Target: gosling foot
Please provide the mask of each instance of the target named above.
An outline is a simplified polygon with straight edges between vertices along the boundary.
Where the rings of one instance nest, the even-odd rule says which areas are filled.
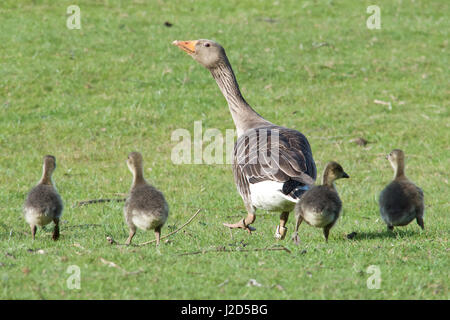
[[[292,242],[293,240],[294,244],[298,246],[300,242],[300,240],[297,232],[295,232],[292,237]]]

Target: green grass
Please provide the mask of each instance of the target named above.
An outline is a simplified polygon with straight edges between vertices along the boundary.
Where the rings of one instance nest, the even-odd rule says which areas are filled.
[[[381,30],[366,29],[368,1],[258,1],[251,5],[236,1],[190,1],[177,4],[171,1],[76,1],[82,12],[82,30],[66,29],[66,8],[74,1],[2,1],[0,8],[0,217],[0,299],[430,299],[448,299],[449,271],[449,106],[448,1],[377,1],[381,9]],[[194,121],[202,121],[203,129],[217,128],[223,133],[234,126],[225,101],[209,73],[170,42],[199,38],[215,39],[225,47],[247,101],[271,122],[300,130],[309,138],[319,173],[330,159],[341,163],[352,179],[337,182],[343,205],[343,214],[325,244],[321,230],[304,225],[300,227],[301,244],[296,248],[289,239],[295,225],[292,213],[288,225],[288,237],[280,243],[293,251],[215,252],[193,255],[179,254],[224,246],[231,250],[262,248],[277,244],[273,235],[280,216],[259,210],[252,237],[241,231],[233,231],[233,240],[221,222],[234,222],[247,214],[234,185],[230,165],[174,165],[170,154],[177,141],[171,141],[171,132],[182,127],[193,133]],[[106,241],[107,234],[123,243],[128,233],[122,214],[122,203],[71,208],[77,200],[114,196],[128,191],[132,180],[125,162],[128,152],[136,150],[144,154],[146,179],[163,191],[171,209],[163,235],[180,226],[200,207],[204,210],[190,225],[159,247],[111,247]],[[407,175],[424,190],[426,202],[425,232],[413,223],[389,236],[378,213],[377,196],[392,177],[392,170],[383,155],[398,147],[407,153]],[[51,242],[51,227],[39,231],[34,243],[22,215],[22,204],[30,188],[40,179],[43,155],[55,154],[58,166],[53,178],[65,204],[60,242]],[[369,290],[366,285],[369,265],[378,265],[381,271],[381,289]],[[69,290],[66,284],[70,264],[81,268],[81,290]],[[153,239],[153,233],[137,232],[135,243]],[[364,148],[349,141],[360,136],[371,142]],[[391,102],[392,108],[374,103],[375,99]],[[111,261],[122,269],[107,266],[100,258]],[[249,279],[256,279],[262,286],[247,286]],[[356,239],[346,240],[346,233],[358,232]],[[322,42],[331,44],[316,49],[312,44]],[[170,29],[163,24],[166,20],[174,24]]]

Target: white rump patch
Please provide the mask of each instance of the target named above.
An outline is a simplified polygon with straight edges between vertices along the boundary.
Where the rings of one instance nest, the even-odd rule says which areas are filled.
[[[293,210],[295,204],[298,200],[286,195],[282,193],[283,183],[274,181],[264,181],[253,184],[250,184],[250,190],[252,205],[259,209],[270,211],[285,211],[289,212]]]

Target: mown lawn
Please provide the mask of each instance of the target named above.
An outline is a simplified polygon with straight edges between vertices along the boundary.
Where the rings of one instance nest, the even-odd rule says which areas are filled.
[[[236,1],[87,1],[25,1],[3,0],[0,8],[0,299],[448,299],[449,275],[449,104],[448,1],[377,1],[381,11],[381,30],[368,30],[366,9],[373,1],[255,1],[254,5]],[[321,230],[302,225],[300,229],[301,244],[297,247],[289,239],[294,227],[293,213],[288,224],[288,238],[277,243],[273,236],[280,215],[259,211],[254,225],[258,230],[251,236],[240,230],[229,232],[221,222],[234,222],[247,214],[235,187],[230,164],[173,164],[170,153],[177,142],[170,139],[174,130],[183,128],[194,134],[194,121],[201,121],[203,129],[216,128],[223,134],[234,126],[226,103],[208,71],[171,44],[174,39],[187,40],[202,38],[215,39],[224,46],[247,101],[265,118],[280,125],[298,129],[309,138],[320,176],[327,160],[339,161],[352,179],[337,182],[344,207],[342,216],[325,244]],[[77,200],[120,197],[128,191],[132,180],[125,162],[128,152],[137,150],[144,154],[146,179],[163,191],[170,206],[170,215],[163,235],[182,225],[200,207],[200,216],[158,248],[109,246],[107,235],[122,243],[129,234],[122,215],[123,202],[71,208]],[[378,213],[377,196],[394,174],[384,155],[396,147],[407,152],[407,175],[424,190],[426,201],[425,232],[414,222],[389,235]],[[22,215],[22,204],[30,188],[40,179],[43,155],[52,153],[58,161],[54,181],[65,202],[60,242],[51,241],[51,226],[39,231],[34,243]],[[81,9],[81,31],[66,28],[66,7],[76,3]],[[81,290],[67,288],[67,268],[75,264],[81,271]],[[381,289],[367,289],[368,266],[378,266],[381,272]],[[134,243],[152,240],[153,233],[137,232]],[[291,251],[250,251],[282,244]],[[181,254],[224,247],[235,251]],[[350,141],[358,136],[370,141],[364,148]],[[246,285],[254,278],[261,286]],[[345,235],[358,232],[352,241]],[[391,107],[373,101],[390,102]]]

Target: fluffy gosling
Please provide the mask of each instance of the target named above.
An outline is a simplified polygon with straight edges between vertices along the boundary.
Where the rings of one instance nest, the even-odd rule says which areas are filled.
[[[133,180],[129,196],[125,202],[124,211],[125,220],[129,227],[129,236],[126,241],[126,245],[130,244],[136,232],[136,228],[144,230],[154,230],[156,239],[156,245],[159,245],[161,229],[168,217],[169,207],[162,193],[158,190],[146,182],[143,175],[143,159],[141,154],[137,152],[131,152],[128,156],[127,163],[128,167],[133,175]]]
[[[330,229],[333,227],[339,216],[342,207],[342,203],[340,199],[334,183],[338,179],[350,177],[345,173],[341,165],[335,162],[329,162],[326,166],[323,174],[322,185],[315,186],[303,194],[303,195],[297,203],[294,209],[296,217],[296,225],[293,237],[293,240],[297,245],[299,241],[298,234],[298,229],[303,220],[312,226],[322,228],[325,239],[328,243],[328,237]]]
[[[382,218],[387,225],[388,230],[392,231],[395,226],[404,226],[408,224],[415,218],[418,225],[424,230],[424,195],[422,190],[406,177],[405,172],[405,156],[403,150],[395,149],[386,156],[394,170],[394,178],[392,182],[386,186],[380,195],[379,200],[380,213]]]
[[[59,237],[59,222],[63,209],[63,203],[61,198],[53,184],[52,178],[52,174],[56,167],[56,160],[54,156],[50,155],[46,155],[43,160],[43,172],[42,177],[36,186],[32,188],[27,197],[24,204],[24,217],[26,221],[30,226],[33,240],[35,239],[35,235],[37,230],[37,226],[41,227],[48,224],[53,221],[55,223],[52,239],[56,241]]]

